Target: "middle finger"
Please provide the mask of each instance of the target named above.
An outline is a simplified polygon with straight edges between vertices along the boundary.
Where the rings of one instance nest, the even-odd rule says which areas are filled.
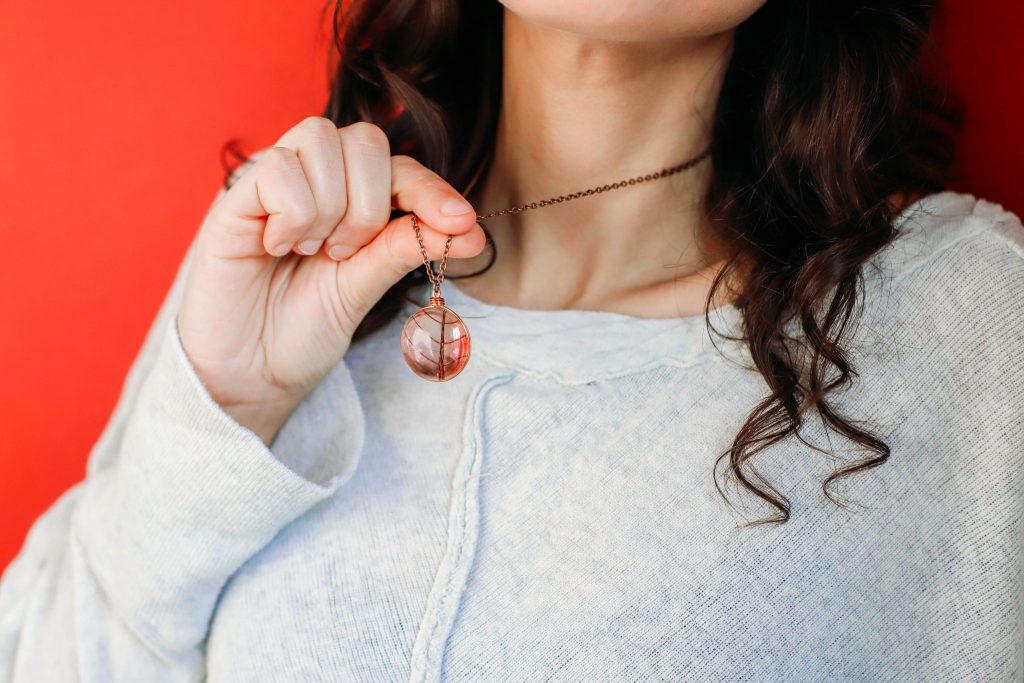
[[[345,175],[347,202],[345,214],[326,241],[329,257],[339,260],[347,258],[373,239],[388,224],[391,213],[391,158],[389,141],[381,128],[369,122],[357,122],[338,130],[345,161]]]

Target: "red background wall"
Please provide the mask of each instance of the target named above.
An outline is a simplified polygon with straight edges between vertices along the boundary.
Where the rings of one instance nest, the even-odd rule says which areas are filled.
[[[6,259],[0,271],[0,468],[0,568],[15,556],[32,521],[65,489],[83,477],[86,457],[111,413],[126,372],[221,179],[218,151],[225,141],[239,137],[249,149],[266,145],[305,115],[319,113],[325,94],[327,38],[321,27],[321,0],[278,2],[263,0],[180,1],[170,4],[99,0],[89,2],[8,0],[0,5],[0,227]],[[957,185],[1024,214],[1024,138],[1019,127],[1024,118],[1024,52],[1018,37],[1024,26],[1024,4],[1016,0],[991,0],[973,11],[968,0],[951,0],[940,34],[953,88],[968,104],[968,119],[962,138],[962,179]]]

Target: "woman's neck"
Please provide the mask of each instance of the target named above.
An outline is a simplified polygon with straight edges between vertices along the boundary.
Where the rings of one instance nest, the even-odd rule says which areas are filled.
[[[638,43],[599,41],[525,21],[506,9],[504,28],[504,81],[494,160],[488,172],[469,194],[479,214],[596,186],[673,166],[702,152],[710,143],[710,126],[732,40],[731,33],[685,40]],[[701,311],[710,281],[723,254],[720,244],[703,254],[695,243],[698,231],[707,235],[700,203],[710,178],[708,161],[673,176],[487,221],[500,255],[492,268],[482,275],[460,281],[459,286],[484,301],[527,308],[571,308],[617,310],[645,317],[672,317]]]

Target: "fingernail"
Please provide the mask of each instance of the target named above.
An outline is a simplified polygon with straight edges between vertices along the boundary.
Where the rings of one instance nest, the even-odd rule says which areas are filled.
[[[459,215],[470,212],[474,209],[465,199],[459,198],[450,198],[441,205],[440,210],[443,215],[450,216]]]
[[[291,250],[293,245],[290,243],[283,243],[271,248],[270,253],[275,256],[282,256],[286,254]]]
[[[298,247],[299,252],[305,255],[311,255],[316,253],[319,249],[323,241],[318,239],[310,239],[300,243]]]
[[[332,259],[339,260],[344,257],[345,248],[340,245],[333,245],[329,250],[329,255]]]

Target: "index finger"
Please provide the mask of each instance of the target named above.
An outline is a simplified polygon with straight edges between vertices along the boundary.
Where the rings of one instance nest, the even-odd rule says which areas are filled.
[[[453,235],[466,233],[473,228],[477,220],[475,208],[445,180],[435,173],[407,155],[392,156],[392,203],[396,208],[415,214],[435,229]]]

